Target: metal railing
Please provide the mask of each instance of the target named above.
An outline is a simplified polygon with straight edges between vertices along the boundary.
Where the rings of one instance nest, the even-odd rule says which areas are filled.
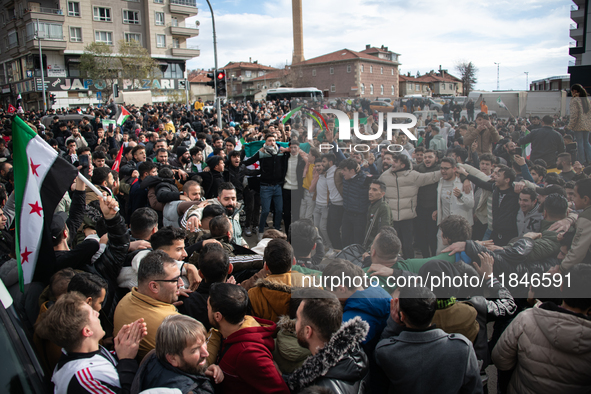
[[[575,61],[569,61],[568,64],[569,67],[574,66],[575,66],[576,62],[575,64]]]
[[[579,9],[578,6],[574,5],[571,5],[571,11],[577,11]]]
[[[574,30],[578,28],[578,25],[576,24],[570,24],[570,30]]]
[[[578,41],[572,41],[570,42],[569,43],[569,47],[572,48],[580,47],[581,46]]]
[[[196,8],[197,6],[196,0],[170,0],[170,4],[179,5],[183,6],[194,7]]]
[[[61,9],[57,9],[44,7],[40,7],[36,5],[35,6],[31,6],[31,12],[34,12],[46,14],[60,15],[64,15],[62,10]]]
[[[173,24],[173,22],[170,22],[166,24],[166,26],[171,27],[187,28],[188,29],[198,30],[198,27],[194,26],[181,26],[177,21],[177,25]]]

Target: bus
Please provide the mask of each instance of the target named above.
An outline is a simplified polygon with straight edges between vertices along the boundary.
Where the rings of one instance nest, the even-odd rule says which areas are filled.
[[[322,91],[316,88],[310,87],[306,88],[281,88],[271,89],[267,90],[266,96],[266,100],[286,100],[284,99],[290,100],[294,98],[309,98],[317,100],[322,100],[323,96]]]

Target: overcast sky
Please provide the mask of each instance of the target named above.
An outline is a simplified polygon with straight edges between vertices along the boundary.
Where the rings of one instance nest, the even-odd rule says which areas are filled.
[[[493,91],[497,84],[497,67],[494,62],[500,63],[500,89],[526,89],[526,71],[530,81],[556,75],[566,75],[569,60],[575,60],[568,55],[569,38],[570,9],[574,2],[567,0],[485,0],[416,0],[412,1],[385,0],[303,0],[304,57],[308,59],[345,48],[361,52],[367,43],[377,47],[383,45],[400,55],[400,73],[422,74],[441,67],[458,76],[455,65],[461,61],[472,61],[478,69],[476,89]],[[258,60],[261,64],[278,67],[291,62],[293,50],[291,0],[256,1],[240,0],[210,0],[215,13],[217,37],[218,61],[220,67],[232,61]],[[198,0],[199,14],[187,20],[187,26],[199,21],[200,35],[189,40],[189,45],[200,47],[200,56],[188,61],[188,69],[213,68],[214,62],[211,14],[205,1]]]

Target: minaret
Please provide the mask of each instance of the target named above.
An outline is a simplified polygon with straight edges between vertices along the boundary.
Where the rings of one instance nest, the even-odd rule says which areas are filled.
[[[292,65],[304,61],[303,34],[303,28],[302,5],[302,0],[292,0],[293,33],[294,45],[293,57],[292,61]]]

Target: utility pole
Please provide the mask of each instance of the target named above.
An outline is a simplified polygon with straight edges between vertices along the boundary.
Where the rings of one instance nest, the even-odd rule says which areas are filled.
[[[208,4],[211,13],[213,30],[214,57],[215,71],[215,75],[214,79],[215,83],[214,87],[214,91],[216,95],[216,109],[218,117],[218,126],[221,131],[222,127],[221,101],[221,99],[217,95],[217,73],[218,69],[217,50],[217,42],[216,35],[214,13],[210,1],[206,0]]]
[[[499,73],[500,63],[495,62],[494,64],[498,65],[497,66],[497,90],[500,90],[499,83]]]
[[[528,77],[529,72],[524,72],[525,75],[526,73],[526,90],[529,90]]]
[[[39,19],[37,19],[37,26],[36,33],[38,42],[39,50],[40,64],[42,83],[42,91],[44,107],[44,112],[47,113],[47,101],[45,85],[44,74],[44,65],[42,57],[42,53],[41,38],[39,32]]]

